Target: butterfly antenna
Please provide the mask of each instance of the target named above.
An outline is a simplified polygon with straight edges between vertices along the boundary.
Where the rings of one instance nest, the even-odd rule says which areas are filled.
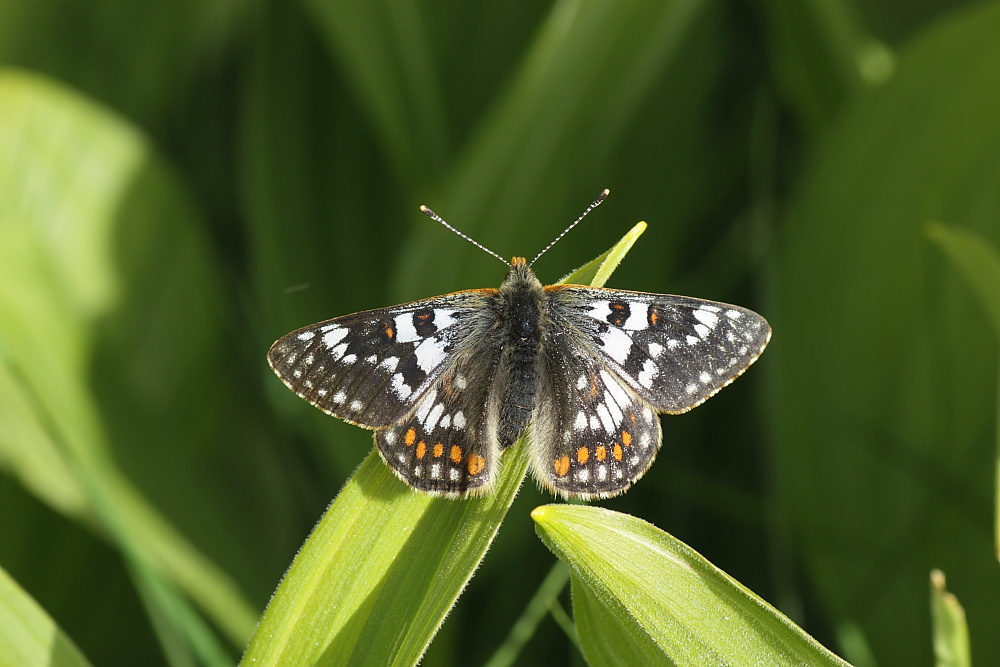
[[[584,211],[581,215],[540,252],[534,258],[529,264],[529,266],[533,265],[540,257],[552,247],[572,229],[579,223],[594,209],[601,204],[610,193],[609,189],[604,189],[600,194]]]
[[[468,241],[482,250],[498,259],[509,267],[510,263],[497,253],[491,250],[449,224],[428,207],[421,205],[419,210],[432,219],[441,224],[462,238]]]

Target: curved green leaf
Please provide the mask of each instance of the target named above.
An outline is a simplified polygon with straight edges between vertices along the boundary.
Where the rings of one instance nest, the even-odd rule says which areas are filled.
[[[142,240],[129,246],[130,251],[149,253],[141,259],[151,265],[151,255],[181,264],[155,277],[161,284],[180,273],[193,274],[203,269],[193,249],[200,247],[192,226],[177,223],[194,215],[178,189],[155,159],[147,142],[133,127],[72,92],[42,77],[10,69],[0,70],[0,465],[43,502],[108,539],[123,555],[154,618],[172,619],[184,642],[203,646],[205,657],[224,655],[200,614],[178,611],[188,603],[176,591],[181,588],[239,645],[252,629],[254,614],[230,578],[194,548],[131,483],[113,459],[105,421],[91,375],[99,337],[131,291],[116,253],[123,237]],[[164,390],[176,357],[162,357],[143,368],[155,374],[157,390]],[[162,314],[158,308],[172,293],[142,294],[145,317]],[[96,382],[103,382],[118,369],[110,366],[100,367]],[[131,373],[139,360],[132,357],[118,360]],[[167,220],[161,216],[176,216],[173,227],[152,224]],[[177,241],[177,247],[156,236],[155,231]],[[144,319],[131,333],[150,329]],[[133,351],[134,340],[122,341],[121,347]]]
[[[671,664],[726,665],[737,664],[795,665],[846,665],[782,614],[678,540],[641,519],[596,507],[548,504],[532,511],[538,534],[548,547],[573,570],[574,611],[581,644],[589,663],[602,665]]]
[[[4,569],[0,567],[0,667],[83,667],[90,664],[79,650],[29,594],[19,587]]]

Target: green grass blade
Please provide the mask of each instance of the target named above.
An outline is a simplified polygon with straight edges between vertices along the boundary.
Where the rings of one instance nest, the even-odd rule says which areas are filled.
[[[611,249],[561,279],[560,283],[589,285],[597,287],[603,287],[611,275],[634,244],[647,228],[647,223],[639,222]]]
[[[846,665],[782,614],[680,541],[636,517],[595,507],[567,505],[545,505],[532,512],[538,534],[546,545],[573,570],[574,607],[580,642],[590,664],[696,664],[703,665],[762,664]]]
[[[947,591],[945,575],[939,570],[934,569],[930,574],[931,590],[931,614],[935,663],[937,667],[971,667],[971,661],[969,637],[964,609],[955,596]]]
[[[314,663],[365,665],[410,665],[418,661],[485,554],[508,511],[528,470],[525,437],[504,454],[497,486],[486,497],[455,501],[413,492],[393,474],[373,450],[343,488],[299,552],[271,600],[244,655],[241,664]],[[636,240],[635,228],[602,257],[617,264]]]
[[[927,234],[941,249],[956,267],[979,298],[991,322],[998,341],[1000,341],[1000,256],[993,245],[980,235],[966,230],[939,224],[932,223],[927,226]],[[998,424],[997,443],[994,461],[995,478],[994,493],[994,545],[995,555],[1000,561],[1000,426]],[[998,406],[997,415],[1000,416],[1000,396],[998,396]]]
[[[0,567],[0,667],[80,667],[91,665],[79,650],[29,594],[24,591],[9,575],[4,569]]]
[[[928,223],[927,234],[942,250],[979,298],[1000,341],[1000,257],[995,246],[980,234],[964,229],[937,223]]]

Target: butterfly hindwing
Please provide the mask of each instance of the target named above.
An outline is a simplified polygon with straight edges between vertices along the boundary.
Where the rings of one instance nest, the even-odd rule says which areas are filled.
[[[565,331],[560,334],[547,337],[543,363],[540,369],[536,407],[533,416],[533,466],[536,479],[560,495],[589,498],[613,496],[623,492],[646,471],[653,461],[661,443],[661,426],[655,410],[601,362],[593,343]]]
[[[290,333],[276,341],[268,353],[268,361],[281,380],[298,395],[324,412],[364,427],[377,428],[392,424],[409,413],[447,367],[456,349],[482,326],[486,300],[492,290],[470,290],[393,307],[362,312],[314,324]]]
[[[771,331],[766,320],[754,312],[737,306],[687,297],[574,286],[548,288],[560,311],[594,343],[603,360],[631,389],[661,412],[680,413],[695,407],[732,381],[757,359],[769,340]]]
[[[410,414],[393,424],[375,432],[375,440],[382,457],[398,476],[411,486],[420,490],[454,497],[485,492],[491,487],[499,457],[495,421],[487,419],[487,403],[490,386],[488,373],[475,373],[478,367],[456,360],[423,395]]]

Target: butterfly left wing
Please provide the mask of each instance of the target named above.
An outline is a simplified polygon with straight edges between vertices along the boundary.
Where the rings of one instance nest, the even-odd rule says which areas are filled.
[[[324,412],[366,428],[382,428],[397,421],[410,413],[454,358],[454,352],[490,322],[483,322],[483,313],[492,312],[485,306],[496,290],[469,290],[392,307],[361,312],[314,324],[292,332],[277,340],[268,353],[268,361],[275,373],[296,394]]]
[[[425,393],[410,413],[395,423],[376,431],[375,442],[382,457],[398,477],[412,487],[422,491],[452,497],[484,494],[492,485],[500,456],[496,420],[488,419],[487,404],[495,362],[500,348],[471,344],[458,355],[441,376]]]
[[[661,412],[679,414],[694,408],[739,376],[759,357],[770,338],[771,330],[766,320],[755,312],[738,306],[688,297],[576,286],[553,286],[547,288],[559,318],[595,345],[602,359],[630,389]]]

